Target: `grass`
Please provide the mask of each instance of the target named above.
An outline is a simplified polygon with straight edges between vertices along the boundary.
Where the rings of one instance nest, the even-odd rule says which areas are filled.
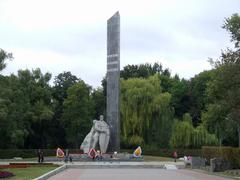
[[[25,168],[18,168],[4,169],[0,169],[2,171],[7,171],[12,172],[15,176],[7,179],[14,180],[28,180],[36,178],[54,169],[58,167],[57,165],[46,166],[46,165],[43,166],[39,165],[36,165]]]
[[[209,170],[199,169],[201,170],[197,169],[193,169],[189,168],[187,169],[192,170],[198,172],[207,174],[212,175],[218,176],[230,179],[240,179],[240,176],[236,175],[233,175],[226,172],[227,171],[221,172],[210,172]]]
[[[240,175],[234,174],[232,174],[228,172],[224,171],[225,172],[218,172],[214,173],[217,175],[221,175],[231,177],[235,177],[240,179]]]
[[[173,158],[165,157],[155,156],[145,155],[143,157],[145,162],[146,161],[169,161],[174,162],[174,159]]]

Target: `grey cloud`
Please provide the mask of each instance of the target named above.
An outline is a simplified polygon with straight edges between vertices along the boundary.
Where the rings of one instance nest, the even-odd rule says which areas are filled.
[[[149,62],[165,59],[174,63],[181,61],[192,63],[193,61],[197,61],[201,64],[205,63],[208,57],[216,57],[220,55],[220,51],[231,45],[228,33],[224,30],[221,27],[225,18],[236,12],[239,12],[240,0],[202,0],[200,1],[185,0],[181,1],[175,1],[177,5],[169,5],[165,9],[160,2],[154,7],[152,12],[147,11],[138,13],[142,10],[135,6],[136,15],[133,11],[123,14],[120,9],[121,17],[121,65],[151,61]],[[46,51],[53,52],[68,58],[72,58],[71,63],[76,63],[76,69],[68,69],[76,73],[79,72],[83,79],[95,84],[105,74],[106,34],[106,19],[98,19],[98,21],[91,20],[86,24],[81,24],[81,22],[62,27],[56,27],[28,30],[19,29],[8,24],[1,24],[0,33],[0,48],[21,48],[36,51],[34,52]],[[87,76],[81,71],[91,72],[92,63],[94,64],[96,73],[92,73]],[[60,70],[55,69],[50,69],[55,73]],[[86,67],[82,68],[80,63],[84,63]],[[46,69],[50,66],[46,63]],[[141,15],[139,18],[137,13]]]

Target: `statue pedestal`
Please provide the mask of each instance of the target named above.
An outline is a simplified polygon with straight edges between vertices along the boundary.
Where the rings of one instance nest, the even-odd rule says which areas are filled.
[[[73,162],[82,162],[80,161],[86,162],[90,162],[94,161],[99,162],[97,161],[114,162],[112,161],[121,162],[139,162],[143,161],[143,157],[138,158],[134,158],[132,154],[124,153],[119,153],[115,155],[111,154],[102,154],[102,158],[98,158],[92,159],[86,154],[69,154],[69,155],[72,159]],[[50,157],[46,157],[45,160],[45,162],[52,161],[64,161],[64,158]]]

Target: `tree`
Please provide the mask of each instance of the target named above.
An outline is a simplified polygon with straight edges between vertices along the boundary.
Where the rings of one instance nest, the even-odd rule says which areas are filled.
[[[162,64],[160,63],[154,63],[153,65],[146,63],[147,64],[133,65],[128,65],[124,67],[120,74],[121,78],[125,79],[126,80],[130,78],[148,78],[153,75],[158,74],[159,76],[159,83],[161,83],[161,86],[162,92],[167,92],[171,94],[172,95],[171,100],[171,105],[174,107],[175,115],[178,118],[182,117],[182,115],[190,110],[190,105],[191,107],[190,101],[189,82],[184,79],[180,79],[178,75],[171,77],[171,74],[169,69],[163,69]]]
[[[201,123],[201,112],[206,110],[207,108],[208,101],[207,90],[208,85],[213,79],[214,70],[210,70],[208,71],[204,71],[196,75],[195,76],[195,77],[191,79],[189,84],[190,98],[190,107],[189,111],[193,119],[193,124],[195,127]]]
[[[52,132],[51,130],[55,142],[53,144],[56,146],[67,146],[65,130],[61,121],[61,120],[63,116],[63,103],[64,101],[67,97],[67,90],[74,85],[80,81],[76,76],[71,74],[71,72],[67,71],[69,72],[64,72],[55,77],[54,82],[54,86],[52,87],[53,101],[54,109],[54,113],[52,127],[53,127]]]
[[[1,118],[0,120],[2,129],[1,133],[6,133],[2,142],[2,148],[8,148],[6,147],[17,148],[24,148],[22,147],[32,148],[47,147],[49,137],[48,124],[52,118],[53,112],[51,106],[51,94],[50,87],[48,83],[51,77],[50,73],[42,74],[39,68],[33,71],[25,70],[19,70],[17,76],[13,75],[9,77],[2,77],[1,85],[0,98],[1,99],[0,106],[0,114]]]
[[[84,83],[84,81],[79,81],[79,82],[67,89],[67,97],[64,101],[63,106],[64,107],[63,112],[62,123],[63,121],[65,132],[66,130],[66,137],[68,145],[71,147],[79,148],[81,143],[82,142],[89,131],[92,124],[93,114],[93,103],[91,97],[90,98],[91,87]]]
[[[11,90],[9,86],[9,79],[5,77],[0,75],[0,143],[0,148],[6,148],[11,147],[11,139],[12,139],[11,135],[12,135],[11,133],[17,129],[15,125],[15,121],[9,121],[8,117],[9,113],[9,106],[11,102],[11,96],[10,98],[11,92]]]
[[[226,140],[229,136],[233,135],[231,133],[231,128],[230,128],[232,124],[231,122],[227,121],[228,108],[225,107],[228,107],[222,104],[217,104],[217,103],[215,104],[209,104],[207,108],[207,111],[203,111],[202,118],[203,126],[211,133],[213,133],[218,137],[219,141],[219,145],[221,146],[224,140]]]
[[[181,148],[188,148],[192,146],[192,138],[194,133],[194,129],[192,125],[188,122],[190,121],[186,121],[180,122],[182,121],[175,120],[172,131],[171,139],[170,140],[170,144],[172,147]]]
[[[192,119],[190,115],[190,114],[187,113],[183,115],[183,117],[182,121],[180,121],[176,119],[173,126],[171,139],[170,140],[170,145],[175,148],[201,148],[201,146],[206,145],[216,145],[218,142],[218,140],[214,134],[211,134],[201,125],[196,128],[193,127],[192,123]]]
[[[170,82],[171,80],[171,85],[169,89],[169,93],[171,93],[172,97],[171,101],[171,105],[174,107],[175,115],[176,118],[181,118],[185,113],[189,112],[190,108],[190,97],[191,99],[189,92],[189,82],[184,79],[180,80],[178,78],[174,79],[175,78],[169,78]]]
[[[168,69],[163,70],[162,67],[163,66],[159,63],[154,63],[154,65],[152,65],[148,63],[144,64],[136,65],[128,65],[123,68],[124,69],[120,71],[120,77],[126,80],[126,79],[131,78],[137,78],[141,77],[144,78],[148,78],[148,77],[153,75],[157,73],[159,74],[163,73],[170,76],[170,73]]]
[[[240,54],[238,51],[234,52],[229,50],[227,52],[223,53],[221,59],[218,61],[216,61],[215,66],[216,70],[214,75],[214,79],[209,85],[208,93],[211,98],[212,104],[220,105],[223,112],[225,112],[224,117],[225,115],[224,120],[228,124],[232,124],[235,128],[236,126],[235,130],[238,131],[239,137],[239,147],[240,145],[240,104],[239,106],[240,98]],[[234,123],[236,125],[233,125],[233,121]],[[230,129],[234,129],[234,128],[230,128]]]
[[[211,60],[213,67],[215,68],[214,79],[209,85],[208,92],[211,99],[211,103],[220,106],[221,110],[225,112],[224,116],[224,121],[226,121],[226,124],[232,124],[232,128],[229,129],[234,129],[238,132],[238,136],[239,146],[240,148],[240,104],[239,106],[240,98],[240,51],[239,47],[240,33],[240,18],[238,14],[235,14],[228,19],[227,18],[223,27],[230,32],[231,36],[231,40],[235,42],[235,50],[228,49],[224,52],[222,52],[220,59],[215,61]]]
[[[59,75],[55,77],[54,81],[53,94],[54,98],[60,102],[61,104],[67,96],[67,89],[72,86],[78,82],[79,82],[79,80],[76,76],[71,74],[71,72],[67,71],[69,72],[64,72],[59,74]]]
[[[240,36],[240,18],[239,14],[236,13],[231,16],[231,17],[226,19],[224,24],[223,27],[225,29],[230,33],[231,37],[231,41],[234,42],[235,42],[235,48],[239,48]]]
[[[49,127],[51,121],[53,116],[53,111],[51,101],[52,98],[51,93],[51,89],[49,83],[51,78],[51,74],[47,73],[46,74],[42,74],[40,69],[30,71],[28,70],[18,70],[18,83],[16,87],[13,87],[18,89],[19,93],[17,94],[19,102],[16,102],[16,112],[12,113],[17,117],[12,117],[17,119],[21,117],[22,120],[19,119],[18,126],[26,131],[28,135],[27,135],[25,143],[25,147],[38,148],[40,147],[45,149],[48,145],[50,140]]]
[[[139,78],[131,78],[127,80],[121,80],[121,125],[122,139],[124,143],[129,142],[129,146],[140,145],[154,145],[160,147],[168,146],[170,136],[173,116],[173,111],[170,105],[171,95],[168,93],[162,93],[160,84],[159,75],[156,74],[155,76],[152,76],[147,79]]]
[[[6,61],[7,59],[11,59],[9,60],[13,59],[12,54],[10,53],[5,52],[5,51],[0,48],[0,71],[2,71],[6,66],[5,60]]]
[[[106,97],[104,95],[103,88],[97,88],[96,90],[95,88],[91,94],[91,97],[93,101],[94,111],[94,117],[95,119],[99,119],[100,114],[101,115],[105,115],[103,116],[106,117]]]

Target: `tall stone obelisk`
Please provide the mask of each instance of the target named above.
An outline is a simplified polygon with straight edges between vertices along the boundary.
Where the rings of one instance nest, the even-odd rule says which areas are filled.
[[[120,90],[120,55],[120,16],[119,12],[116,12],[107,22],[107,121],[110,127],[110,140],[108,148],[108,151],[118,151],[119,153],[120,147],[120,108],[119,96]]]

